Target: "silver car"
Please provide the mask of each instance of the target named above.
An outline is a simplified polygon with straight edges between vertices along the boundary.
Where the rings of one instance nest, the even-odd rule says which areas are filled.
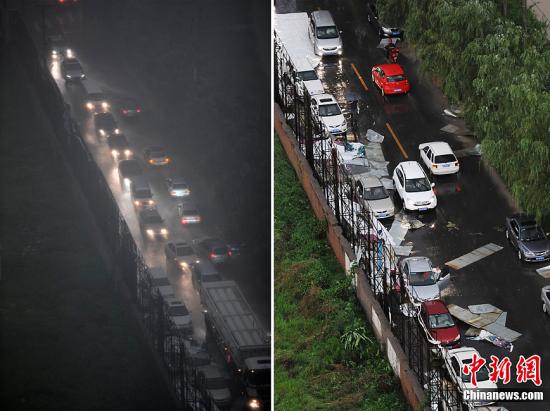
[[[178,210],[180,218],[180,223],[183,225],[196,224],[201,222],[201,216],[196,206],[191,203],[182,203],[178,205]]]
[[[313,45],[315,54],[322,56],[326,56],[330,55],[334,56],[338,56],[342,55],[343,51],[342,41],[340,35],[340,31],[338,30],[330,12],[325,10],[319,10],[311,12],[309,31],[309,35]]]
[[[434,268],[429,258],[425,257],[410,257],[402,259],[400,267],[408,294],[414,301],[428,301],[440,299],[440,282],[449,278],[448,273],[445,277],[441,278],[441,271]]]
[[[176,298],[165,298],[165,301],[168,306],[168,313],[175,327],[177,332],[182,334],[187,335],[191,334],[193,330],[192,323],[191,315],[184,303],[180,299]]]
[[[190,244],[183,240],[179,240],[173,241],[167,243],[165,247],[165,254],[167,263],[171,263],[175,264],[182,269],[190,269],[196,264],[200,262],[197,256],[195,251]]]
[[[392,199],[378,177],[362,177],[358,179],[357,178],[355,186],[357,200],[364,203],[369,206],[372,211],[378,219],[388,218],[394,216],[395,212],[395,208]]]
[[[66,82],[84,80],[86,77],[79,61],[75,58],[67,58],[62,62],[61,67],[61,72],[64,79]]]
[[[218,407],[226,407],[230,405],[232,399],[229,387],[229,380],[227,375],[222,371],[220,367],[215,364],[211,364],[197,368],[197,381],[200,388],[205,389]]]
[[[185,197],[190,195],[191,191],[188,185],[184,179],[179,177],[175,177],[173,178],[166,178],[166,182],[169,194],[173,197]]]
[[[550,241],[542,229],[537,223],[534,217],[526,214],[515,214],[506,218],[506,229],[505,233],[508,240],[517,250],[517,256],[520,261],[535,262],[542,262],[550,259]]]

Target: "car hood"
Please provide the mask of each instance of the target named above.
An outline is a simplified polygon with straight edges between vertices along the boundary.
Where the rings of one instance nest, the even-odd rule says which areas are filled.
[[[197,257],[196,255],[193,255],[189,256],[179,256],[175,257],[175,260],[178,262],[186,262],[191,265],[192,264],[194,264],[197,259]]]
[[[144,227],[147,229],[159,230],[166,227],[164,223],[144,223]]]
[[[320,80],[308,80],[310,81],[305,81],[303,82],[306,88],[310,95],[323,94],[324,90],[323,86]]]
[[[443,344],[447,344],[453,342],[455,338],[460,334],[456,325],[451,327],[445,328],[434,329],[430,329],[430,333],[433,338]]]
[[[427,201],[431,201],[434,196],[435,198],[435,195],[432,190],[428,190],[430,191],[416,192],[405,192],[405,195],[407,199],[414,202]]]
[[[330,39],[317,39],[317,43],[319,47],[324,48],[330,48],[339,46],[341,44],[340,39],[341,38],[334,38]]]
[[[413,297],[417,299],[417,300],[426,301],[438,299],[440,298],[440,290],[437,284],[422,286],[412,286],[412,293]]]
[[[343,115],[334,115],[336,116],[321,117],[322,120],[325,125],[330,128],[334,128],[339,127],[346,121]]]
[[[530,241],[522,241],[522,245],[529,251],[534,252],[542,252],[550,250],[550,241],[543,239],[544,240]]]
[[[64,71],[68,74],[79,74],[77,75],[83,74],[83,70],[79,69],[67,69]]]
[[[230,401],[231,397],[231,394],[229,389],[227,388],[223,388],[225,389],[217,389],[211,390],[213,389],[208,389],[208,392],[214,401],[222,402],[229,401]]]
[[[388,197],[383,199],[377,200],[368,200],[367,202],[373,212],[390,211],[394,211],[394,206],[392,200]]]

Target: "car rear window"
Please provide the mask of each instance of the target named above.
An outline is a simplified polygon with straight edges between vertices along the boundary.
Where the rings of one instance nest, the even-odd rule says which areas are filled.
[[[174,188],[172,189],[187,189],[188,187],[189,186],[185,183],[173,183],[172,187]]]
[[[388,76],[387,79],[388,82],[398,82],[406,80],[406,77],[402,75],[396,75],[392,76]]]
[[[148,189],[140,189],[138,190],[134,190],[134,197],[137,198],[151,198],[152,196],[152,194],[150,190]]]
[[[443,155],[439,155],[435,156],[434,161],[434,163],[438,164],[442,163],[446,163],[455,162],[457,161],[455,156],[452,154],[447,154]]]
[[[223,246],[218,246],[214,248],[212,250],[214,254],[218,255],[222,254],[226,254],[228,250],[227,251],[227,247]]]
[[[145,221],[148,223],[162,223],[163,221],[159,214],[150,214],[145,217]]]
[[[185,209],[187,210],[183,210],[182,214],[185,216],[191,216],[198,215],[198,211],[195,209]]]
[[[181,246],[176,248],[176,255],[179,256],[188,256],[193,254],[193,250],[191,247],[187,246]]]
[[[143,171],[141,167],[138,163],[134,161],[129,161],[131,162],[127,162],[123,163],[119,166],[121,170],[122,173],[128,175],[142,175]]]
[[[318,78],[315,72],[316,71],[311,70],[309,71],[298,72],[298,76],[302,81],[306,81],[317,80]]]

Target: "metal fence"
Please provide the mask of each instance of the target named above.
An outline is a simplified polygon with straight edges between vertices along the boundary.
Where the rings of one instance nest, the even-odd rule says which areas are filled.
[[[338,144],[345,147],[347,140],[332,136],[313,114],[310,105],[311,98],[299,78],[284,45],[275,32],[274,53],[274,81],[275,99],[282,111],[285,121],[291,128],[297,138],[299,149],[303,153],[322,189],[326,200],[342,228],[344,236],[348,239],[356,254],[358,265],[366,276],[372,290],[389,321],[408,358],[409,364],[424,389],[430,405],[432,409],[459,410],[468,409],[468,405],[463,404],[458,390],[447,377],[441,357],[441,349],[427,341],[425,330],[419,322],[417,304],[412,303],[405,290],[403,278],[398,266],[398,257],[395,252],[389,234],[376,218],[366,202],[355,198],[355,182],[353,174],[345,167],[342,157],[337,148]],[[351,118],[352,132],[357,135],[357,118]]]
[[[121,276],[119,285],[126,287],[132,297],[132,303],[139,313],[142,322],[156,353],[165,367],[171,389],[177,400],[178,408],[205,411],[217,410],[216,406],[200,383],[195,369],[186,355],[185,344],[185,337],[178,332],[168,313],[168,306],[152,283],[150,272],[103,174],[86,145],[76,124],[70,116],[70,107],[65,104],[63,97],[45,64],[45,59],[41,59],[34,43],[20,15],[14,11],[9,14],[9,28],[12,40],[18,49],[33,87],[51,123],[58,143],[96,218],[94,222],[99,226],[105,241],[115,260]]]

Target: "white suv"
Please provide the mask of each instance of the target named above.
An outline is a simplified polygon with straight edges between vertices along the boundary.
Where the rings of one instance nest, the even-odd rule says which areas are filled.
[[[338,103],[332,95],[328,94],[318,94],[311,97],[311,108],[314,117],[318,117],[331,134],[335,135],[342,134],[347,132],[347,122]]]
[[[425,211],[430,209],[434,209],[437,205],[437,198],[433,190],[435,184],[430,182],[421,166],[416,161],[407,161],[398,164],[393,173],[393,181],[397,192],[403,203],[404,210],[412,210]]]

